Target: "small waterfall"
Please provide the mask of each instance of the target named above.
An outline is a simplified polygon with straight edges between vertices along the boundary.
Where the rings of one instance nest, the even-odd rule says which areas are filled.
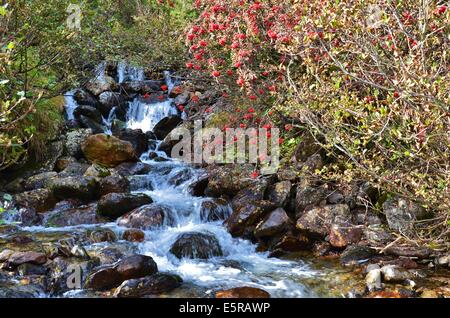
[[[133,101],[129,103],[129,107],[127,115],[127,128],[136,129],[140,129],[144,132],[151,131],[158,122],[165,117],[177,114],[177,110],[172,104],[172,100],[167,100],[162,102],[156,103],[148,103],[143,100],[139,97],[136,97]]]
[[[135,67],[128,64],[124,62],[119,62],[117,70],[118,76],[118,83],[122,83],[126,81],[141,81],[145,80],[145,76],[144,71],[142,68]]]
[[[72,91],[69,91],[64,94],[65,104],[65,110],[67,118],[67,120],[74,120],[74,110],[79,106],[74,98],[74,96],[75,90],[70,90]]]
[[[110,112],[108,116],[109,117],[105,119],[103,116],[102,120],[103,118],[103,123],[106,128],[105,129],[105,134],[110,135],[112,135],[112,123],[116,116],[115,111],[116,113],[116,107],[113,107]]]

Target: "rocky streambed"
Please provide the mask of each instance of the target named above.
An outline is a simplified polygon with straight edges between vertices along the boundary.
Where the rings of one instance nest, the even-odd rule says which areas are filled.
[[[285,166],[272,176],[251,178],[252,165],[229,165],[191,166],[169,157],[174,143],[166,137],[178,126],[191,128],[189,118],[205,115],[199,109],[216,109],[226,103],[220,93],[190,84],[174,82],[167,71],[158,79],[148,79],[144,71],[122,63],[104,63],[98,67],[96,76],[83,87],[68,92],[66,96],[67,123],[59,139],[54,141],[54,156],[38,170],[22,169],[6,174],[1,194],[4,224],[0,226],[0,297],[437,297],[449,295],[449,255],[425,247],[408,244],[395,236],[396,231],[408,231],[414,221],[426,217],[426,210],[395,196],[385,201],[382,214],[377,214],[359,203],[376,199],[377,191],[365,183],[357,183],[344,189],[303,176],[296,172],[321,166],[322,160],[315,147],[305,141],[296,152],[296,162]]]

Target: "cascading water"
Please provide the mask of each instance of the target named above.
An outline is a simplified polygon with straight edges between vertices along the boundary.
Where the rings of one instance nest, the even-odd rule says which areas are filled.
[[[314,296],[314,293],[303,284],[304,280],[317,276],[318,272],[313,270],[304,262],[269,258],[268,253],[258,253],[255,245],[246,240],[232,237],[220,221],[205,221],[201,214],[202,203],[212,198],[193,197],[187,188],[202,175],[204,171],[167,157],[163,152],[156,151],[159,142],[141,156],[141,160],[152,167],[150,174],[129,177],[133,193],[144,193],[150,196],[156,204],[163,206],[170,215],[171,224],[145,231],[145,241],[138,243],[131,243],[142,254],[151,256],[158,265],[159,271],[176,273],[183,278],[185,295],[203,296],[218,289],[247,286],[258,287],[268,291],[275,297],[305,297]],[[171,247],[179,234],[185,232],[205,232],[213,234],[220,244],[224,256],[207,259],[179,259],[170,253]],[[129,105],[126,126],[134,129],[139,128],[146,132],[152,130],[156,123],[168,115],[177,114],[177,110],[171,99],[158,102],[147,102],[143,96],[137,96]],[[70,231],[74,232],[93,227],[111,228],[120,238],[125,229],[112,222],[101,225],[84,225],[72,227],[62,227],[55,229],[40,226],[24,227],[23,231],[34,232]],[[79,297],[88,291],[78,290],[65,293],[64,297]],[[119,75],[121,80],[135,76],[127,73],[126,69],[121,65]],[[155,150],[160,157],[166,157],[165,161],[157,161],[150,158],[149,153]],[[170,74],[166,73],[166,82],[169,92],[174,86]],[[112,111],[109,117],[104,124],[110,129],[110,124],[115,115]],[[222,212],[229,215],[232,209],[228,206],[222,206]],[[74,101],[67,99],[68,117]],[[87,251],[98,248],[98,244],[85,246]]]
[[[74,96],[75,90],[70,90],[72,91],[69,91],[64,94],[65,104],[65,110],[67,118],[67,120],[74,120],[74,111],[78,106],[77,102],[75,101]]]

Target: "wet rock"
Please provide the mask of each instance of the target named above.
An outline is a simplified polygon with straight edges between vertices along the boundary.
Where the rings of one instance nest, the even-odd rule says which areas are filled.
[[[65,149],[64,151],[67,156],[73,157],[78,159],[82,157],[83,155],[81,148],[81,144],[90,136],[93,134],[92,130],[90,129],[75,129],[77,130],[70,131],[66,134],[65,141],[64,146],[65,144]]]
[[[98,104],[97,100],[93,95],[86,91],[82,89],[78,89],[74,92],[73,96],[76,102],[80,105],[86,105],[96,107]]]
[[[425,209],[411,201],[403,198],[395,197],[387,200],[383,204],[383,210],[386,216],[387,221],[390,229],[406,233],[412,230],[415,221],[423,219],[427,216],[427,212]]]
[[[327,196],[327,190],[323,187],[318,187],[312,184],[308,180],[304,180],[297,186],[296,197],[296,203],[295,208],[297,216],[301,216],[304,212],[307,207],[319,205],[321,201],[325,200]]]
[[[87,289],[100,290],[105,290],[110,289],[116,287],[122,283],[121,277],[114,266],[106,265],[96,269],[91,273],[90,273],[83,287]]]
[[[82,105],[75,108],[74,113],[74,117],[78,120],[80,121],[81,117],[82,116],[83,116],[90,119],[99,124],[103,123],[102,122],[102,114],[95,107]]]
[[[144,175],[150,172],[152,168],[150,165],[140,162],[125,162],[116,166],[115,170],[119,172],[121,175],[125,176],[140,175]]]
[[[10,256],[14,254],[14,252],[13,250],[5,249],[0,252],[0,263],[6,262],[9,258]]]
[[[188,192],[193,196],[195,196],[200,197],[205,195],[205,191],[208,185],[209,178],[206,174],[195,181],[191,184],[190,184],[188,188]]]
[[[404,282],[404,281],[412,278],[412,274],[407,271],[401,268],[394,265],[386,265],[381,268],[381,271],[383,275],[383,280],[387,282],[393,282],[391,283],[398,282]]]
[[[15,252],[10,255],[7,261],[7,267],[11,268],[15,268],[20,265],[23,264],[28,263],[37,265],[41,265],[46,263],[47,262],[47,258],[45,254],[32,251],[28,251],[26,252]]]
[[[60,172],[67,168],[71,163],[75,163],[76,161],[77,160],[73,157],[67,156],[59,158],[58,158],[55,163],[54,169],[56,172]]]
[[[200,217],[202,221],[206,221],[210,222],[213,221],[224,220],[230,215],[231,211],[227,201],[223,199],[220,198],[216,199],[209,199],[202,202],[200,209]]]
[[[329,236],[329,241],[332,246],[340,248],[345,247],[352,244],[360,242],[363,232],[363,227],[352,226],[338,225],[332,225]]]
[[[269,188],[268,199],[268,200],[272,202],[279,207],[285,207],[290,197],[292,185],[290,181],[282,181],[273,185]]]
[[[107,75],[102,75],[92,79],[86,84],[86,89],[90,92],[96,96],[98,96],[102,93],[106,91],[113,91],[118,89],[118,85],[117,84],[113,78]]]
[[[67,167],[57,175],[61,178],[75,176],[81,176],[85,174],[90,165],[85,163],[74,162],[70,162]]]
[[[128,212],[144,205],[152,204],[152,199],[148,196],[144,194],[115,193],[109,193],[109,194],[102,196],[98,203],[97,212],[100,215],[112,219],[116,219],[122,216]]]
[[[53,171],[49,172],[45,172],[32,176],[24,181],[24,189],[27,191],[34,190],[42,188],[47,188],[50,183],[51,179],[56,177],[57,173]]]
[[[192,232],[187,233],[183,233],[179,235],[171,247],[170,252],[178,258],[205,259],[212,257],[219,256],[223,255],[221,247],[218,241],[214,235],[208,233]]]
[[[166,136],[182,122],[182,119],[178,116],[170,116],[164,118],[156,124],[154,128],[153,127],[153,132],[155,135],[159,140],[163,140]]]
[[[18,205],[20,207],[32,209],[37,212],[41,212],[46,211],[54,207],[56,200],[51,190],[45,189],[37,189],[35,190],[29,191],[18,194],[14,196],[14,200]]]
[[[91,204],[86,206],[82,206],[75,208],[63,209],[54,213],[45,220],[44,223],[45,226],[53,227],[57,227],[72,226],[84,224],[94,224],[105,223],[109,221],[104,218],[99,216],[96,212],[97,204]]]
[[[60,200],[69,199],[78,199],[84,202],[88,202],[93,200],[98,197],[98,182],[94,178],[88,177],[66,177],[64,178],[57,178],[52,180],[50,187],[55,198]]]
[[[347,247],[341,255],[340,259],[342,264],[347,265],[357,264],[360,263],[369,259],[376,254],[375,250],[369,247],[360,245],[352,245]]]
[[[117,262],[128,254],[129,253],[125,254],[123,250],[115,245],[116,246],[107,246],[99,250],[96,250],[88,252],[91,258],[99,260],[100,264],[105,265],[113,264]]]
[[[149,295],[157,295],[169,292],[177,288],[182,285],[182,280],[180,276],[172,274],[156,273],[156,274],[146,277],[135,279],[128,280],[122,283],[115,291],[114,296],[120,298],[132,298],[141,297]]]
[[[123,162],[132,161],[136,161],[137,159],[132,144],[121,140],[115,137],[104,134],[97,134],[87,138],[82,145],[82,150],[87,159],[92,162],[108,167],[114,167]]]
[[[252,287],[236,287],[238,288],[227,289],[229,290],[224,290],[216,292],[215,297],[218,298],[270,298],[270,294],[267,292],[261,289]]]
[[[278,239],[277,237],[271,244],[270,249],[273,251],[270,257],[277,257],[273,254],[275,253],[283,255],[287,252],[295,252],[307,250],[310,250],[311,246],[311,242],[306,236],[302,235],[297,235],[287,234],[282,236]]]
[[[289,217],[286,212],[283,208],[278,208],[268,214],[256,227],[254,233],[256,238],[272,236],[280,233],[287,229],[292,223]]]
[[[170,135],[168,135],[160,144],[158,148],[159,151],[161,151],[165,152],[167,156],[171,157],[172,155],[172,151],[176,144],[177,145],[180,141],[181,137],[177,139],[178,138],[172,138],[172,136]],[[170,133],[172,134],[174,132]]]
[[[99,228],[101,229],[96,229],[88,232],[89,239],[92,243],[109,242],[113,242],[117,240],[117,238],[115,234],[112,230],[108,229],[103,229]]]
[[[117,220],[117,225],[132,228],[137,228],[143,230],[147,230],[165,225],[170,226],[175,224],[175,220],[173,215],[173,211],[169,208],[158,204],[154,204],[145,205],[138,208],[130,212]]]
[[[142,230],[136,229],[128,229],[124,231],[123,235],[123,239],[130,242],[143,242],[145,238],[145,234]]]
[[[322,241],[318,241],[313,244],[313,246],[312,251],[314,256],[317,257],[323,257],[327,255],[331,252],[333,248],[332,247],[328,242]]]
[[[122,94],[116,92],[106,91],[99,95],[99,104],[98,108],[103,116],[103,117],[108,118],[109,115],[113,107],[123,107],[126,103],[126,102]]]
[[[168,180],[167,183],[174,186],[178,186],[191,179],[192,177],[192,170],[189,168],[185,169],[183,169],[179,171],[172,175],[170,175]]]
[[[346,224],[351,223],[352,216],[350,210],[348,206],[344,204],[340,204],[338,205],[327,205],[323,207],[318,207],[307,211],[297,220],[296,227],[300,230],[313,236],[325,237],[330,231],[332,224]]]
[[[130,181],[119,173],[113,170],[112,174],[99,180],[99,192],[100,196],[102,196],[111,193],[122,193],[129,192],[130,190]]]
[[[258,221],[262,219],[267,213],[273,210],[276,206],[272,202],[266,201],[260,201],[256,202],[249,202],[243,205],[233,212],[226,222],[226,226],[229,232],[234,236],[241,236],[245,234],[247,230],[252,232],[254,230],[250,226],[256,225]]]
[[[148,150],[148,139],[145,133],[143,133],[141,129],[132,129],[127,128],[120,130],[115,136],[121,140],[130,142],[132,145],[136,155],[139,156]]]
[[[157,265],[150,256],[140,255],[134,255],[125,258],[115,264],[102,266],[92,272],[88,277],[85,284],[85,288],[97,290],[105,290],[119,286],[123,282],[127,280],[139,278],[155,274],[158,270]]]
[[[260,201],[264,199],[264,195],[268,185],[267,181],[264,180],[239,191],[234,197],[232,201],[231,200],[231,205],[234,210],[239,209],[240,206],[244,205],[249,202]],[[277,204],[273,202],[274,205]]]
[[[93,119],[91,118],[81,114],[80,116],[79,114],[78,123],[79,121],[81,127],[87,128],[91,129],[94,134],[99,134],[104,132],[105,130],[105,126],[104,126]]]
[[[365,279],[366,284],[368,292],[369,291],[380,290],[382,287],[381,271],[379,266],[377,265],[369,265],[367,268],[367,273]]]
[[[87,274],[95,267],[99,265],[97,260],[87,260],[71,257],[57,257],[50,263],[47,284],[48,285],[47,290],[51,295],[59,295],[72,289],[80,289],[86,280]],[[79,282],[76,273],[81,275]]]
[[[126,128],[126,122],[118,119],[113,119],[111,125],[111,130],[113,135],[115,135],[119,134],[121,130]]]
[[[225,195],[230,196],[234,196],[241,190],[246,188],[255,183],[255,180],[251,178],[251,174],[255,168],[251,165],[242,164],[244,165],[228,165],[208,167],[209,182],[205,192],[206,195],[215,197],[219,197]]]

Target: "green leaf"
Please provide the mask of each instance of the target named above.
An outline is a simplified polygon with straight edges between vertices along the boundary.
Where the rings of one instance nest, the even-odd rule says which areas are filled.
[[[0,214],[4,212],[6,210],[2,207],[0,207]]]
[[[5,16],[7,12],[5,8],[6,7],[0,6],[0,14],[1,16]]]
[[[7,49],[11,50],[14,49],[15,45],[14,42],[9,42],[7,46]]]
[[[12,201],[13,199],[13,197],[9,194],[4,194],[3,196],[4,200],[8,201]]]

